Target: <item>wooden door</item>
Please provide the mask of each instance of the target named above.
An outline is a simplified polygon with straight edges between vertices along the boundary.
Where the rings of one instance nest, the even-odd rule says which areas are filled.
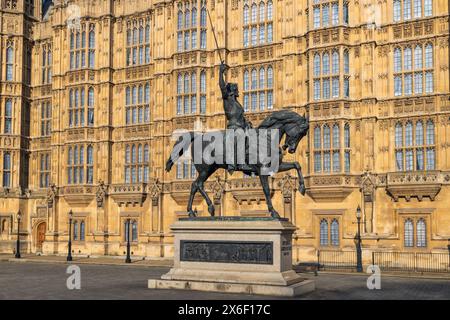
[[[36,249],[37,251],[42,252],[42,246],[45,239],[46,228],[46,224],[44,221],[43,223],[39,224],[37,228],[37,242]]]

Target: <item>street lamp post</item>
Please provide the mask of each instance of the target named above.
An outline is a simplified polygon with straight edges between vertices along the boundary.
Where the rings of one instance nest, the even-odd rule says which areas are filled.
[[[21,215],[20,210],[17,214],[17,235],[16,250],[15,257],[16,259],[20,259],[21,258],[20,249],[20,227]]]
[[[126,232],[127,242],[127,253],[125,263],[131,263],[130,250],[130,219],[127,219],[127,228]]]
[[[361,238],[360,228],[361,216],[361,209],[359,205],[358,206],[356,211],[357,223],[358,227],[357,232],[356,239],[356,243],[357,263],[357,272],[363,272],[362,261],[362,257]]]
[[[69,212],[69,233],[68,246],[68,250],[67,261],[72,261],[72,253],[71,255],[72,249],[72,240],[71,242],[72,235],[71,230],[72,232],[72,223],[73,213],[71,209]]]

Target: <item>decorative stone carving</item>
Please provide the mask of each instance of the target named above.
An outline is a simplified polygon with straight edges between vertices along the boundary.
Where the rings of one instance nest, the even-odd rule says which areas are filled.
[[[436,196],[440,192],[442,184],[439,172],[433,171],[427,172],[404,172],[388,173],[387,178],[387,184],[386,191],[393,197],[394,201],[398,201],[401,198],[405,198],[407,202],[412,198],[417,198],[420,202],[424,198],[428,198],[432,201],[434,201]]]
[[[160,183],[158,179],[156,179],[153,183],[151,187],[149,192],[152,200],[152,205],[154,206],[158,206],[159,202],[159,198],[161,194],[162,189],[160,185]]]
[[[102,180],[101,181],[100,179],[99,184],[96,194],[96,198],[97,206],[98,208],[102,208],[107,195],[107,191],[108,187],[106,186]]]
[[[353,179],[348,180],[343,178],[340,174],[339,176],[315,176],[306,178],[305,181],[307,188],[306,192],[314,201],[319,202],[342,202],[356,187],[355,183],[351,180]]]
[[[50,184],[52,185],[48,188],[47,195],[47,203],[49,208],[52,208],[56,197],[57,195],[57,188],[55,184]]]
[[[113,199],[119,206],[135,206],[137,205],[142,206],[145,201],[147,197],[147,184],[117,184],[111,186],[110,192],[109,194]]]

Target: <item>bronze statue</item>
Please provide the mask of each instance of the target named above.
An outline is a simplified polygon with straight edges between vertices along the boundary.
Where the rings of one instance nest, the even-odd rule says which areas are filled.
[[[237,99],[239,96],[238,85],[235,83],[226,83],[224,76],[225,71],[229,69],[229,66],[221,62],[219,76],[219,85],[221,90],[224,110],[227,121],[227,129],[235,130],[239,129],[246,130],[252,128],[252,124],[245,118],[243,108]],[[248,165],[244,164],[239,164],[235,162],[228,164],[228,171],[232,173],[236,170],[245,171],[250,171],[251,169]]]
[[[190,217],[195,217],[198,213],[192,209],[195,193],[200,192],[206,201],[210,215],[214,217],[214,205],[204,189],[204,182],[217,170],[222,168],[231,171],[241,171],[247,174],[254,174],[259,176],[266,200],[269,212],[273,218],[281,218],[272,205],[268,178],[271,174],[295,169],[298,173],[300,194],[305,195],[305,186],[300,164],[296,162],[282,162],[282,148],[292,154],[296,151],[298,145],[302,138],[306,136],[309,129],[309,120],[292,111],[282,110],[272,112],[257,128],[253,129],[251,123],[247,121],[244,115],[244,110],[237,100],[239,94],[237,84],[226,83],[224,79],[224,73],[229,67],[222,63],[220,67],[219,85],[221,89],[227,121],[227,130],[210,133],[203,133],[189,132],[182,136],[175,144],[171,155],[166,164],[166,171],[170,171],[176,161],[190,148],[192,157],[198,176],[192,184],[187,210]],[[237,163],[237,140],[228,135],[230,131],[245,132],[245,163]],[[267,143],[273,147],[266,158],[260,156],[265,148],[267,149]],[[205,150],[212,150],[214,162],[205,156]],[[268,171],[268,164],[265,160],[270,159],[270,168],[276,168],[276,171]],[[249,137],[253,134],[257,139],[249,143]],[[214,139],[204,137],[208,135],[213,135]],[[281,150],[280,145],[284,137],[284,142]],[[259,156],[252,157],[256,151]],[[228,161],[218,161],[217,159],[223,160],[225,157]],[[225,154],[233,154],[229,158]],[[228,158],[234,159],[230,162]],[[251,162],[250,159],[257,159]]]

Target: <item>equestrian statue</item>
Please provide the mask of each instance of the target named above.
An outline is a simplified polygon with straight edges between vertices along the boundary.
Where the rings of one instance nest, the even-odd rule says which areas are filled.
[[[299,191],[303,196],[305,192],[305,186],[300,164],[296,162],[283,162],[283,150],[287,150],[291,154],[296,152],[299,142],[306,136],[309,129],[309,119],[294,112],[286,109],[275,111],[268,115],[257,128],[253,128],[252,124],[246,119],[242,105],[238,102],[239,92],[237,83],[227,83],[225,79],[225,73],[230,67],[222,62],[220,66],[219,77],[219,84],[223,101],[223,106],[227,122],[226,130],[216,131],[224,139],[203,139],[206,133],[189,132],[184,138],[180,137],[174,146],[170,157],[166,163],[166,171],[170,171],[173,166],[186,151],[190,149],[191,155],[195,168],[198,173],[197,177],[192,184],[187,209],[189,217],[196,217],[197,211],[192,208],[195,194],[199,192],[207,202],[209,215],[214,216],[214,205],[204,188],[204,184],[211,175],[219,169],[225,169],[231,174],[236,171],[240,171],[246,174],[259,176],[270,215],[274,218],[281,218],[273,206],[270,194],[269,176],[279,172],[293,170],[297,171],[299,182]],[[268,146],[270,139],[277,147],[264,158],[253,155]],[[204,157],[205,150],[221,150],[221,157],[217,157],[220,152],[216,152],[215,157],[228,161],[213,161]],[[239,150],[236,138],[230,139],[229,133],[234,131],[244,134],[244,141]],[[268,158],[272,159],[271,167],[277,170],[267,170]],[[249,139],[252,134],[259,139],[253,140]],[[242,159],[245,161],[238,161],[238,156]],[[237,151],[246,149],[244,153]],[[226,157],[228,151],[230,156]],[[254,162],[249,159],[256,159]],[[196,139],[200,139],[197,144]]]

